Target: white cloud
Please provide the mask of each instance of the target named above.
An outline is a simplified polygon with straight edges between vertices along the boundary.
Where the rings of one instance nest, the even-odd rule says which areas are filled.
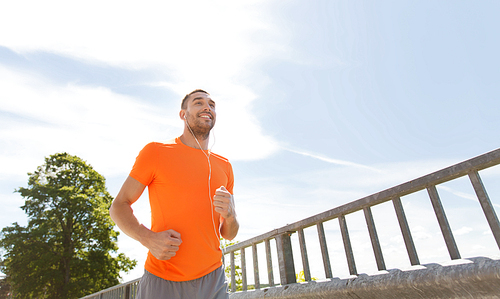
[[[44,51],[92,62],[130,68],[154,68],[166,73],[167,80],[163,82],[151,82],[152,85],[162,86],[177,93],[180,99],[183,95],[196,88],[205,88],[218,100],[218,123],[216,127],[217,140],[214,150],[232,159],[258,159],[268,156],[277,150],[276,142],[264,133],[251,111],[251,103],[258,97],[242,83],[250,77],[257,78],[261,82],[266,81],[266,75],[254,73],[253,64],[271,56],[283,54],[287,49],[282,42],[287,36],[277,33],[276,28],[267,19],[269,1],[216,1],[208,3],[204,1],[184,1],[178,2],[144,1],[139,4],[120,1],[93,1],[78,4],[61,1],[36,2],[32,0],[27,11],[25,2],[14,2],[4,3],[0,13],[0,27],[16,28],[0,34],[0,44],[21,53]],[[97,113],[88,102],[92,92],[103,96],[106,91],[110,97],[112,92],[96,89],[82,94],[79,86],[67,86],[65,93],[77,92],[83,95],[80,99],[72,95],[74,111],[47,110],[46,102],[34,100],[34,92],[51,90],[52,86],[40,86],[39,82],[28,82],[38,87],[34,90],[27,90],[25,98],[36,112],[42,110],[47,113],[46,119],[73,119],[73,112]],[[53,96],[45,94],[56,106],[67,100],[57,93]],[[102,109],[105,113],[110,110]]]
[[[177,111],[166,111],[141,104],[138,99],[114,93],[108,89],[100,87],[88,87],[71,84],[60,86],[42,78],[0,67],[0,110],[11,115],[14,121],[4,120],[0,133],[1,140],[4,144],[0,158],[3,162],[0,174],[9,176],[14,174],[23,176],[43,162],[43,157],[58,152],[65,151],[82,157],[104,174],[109,175],[128,172],[138,152],[147,142],[164,140],[180,134],[182,123],[178,118]],[[234,105],[228,101],[228,106],[220,105],[218,121],[214,134],[216,135],[214,150],[233,160],[242,159],[259,159],[272,153],[276,148],[272,139],[263,135],[249,111],[238,105]]]
[[[442,185],[438,185],[437,188],[439,190],[443,190],[453,194],[459,197],[470,200],[476,201],[478,200],[476,195],[463,192],[457,191],[449,187],[444,186]]]
[[[472,231],[474,230],[470,227],[467,227],[465,226],[461,228],[454,231],[453,234],[458,236],[459,235],[463,235],[467,234]]]
[[[253,55],[264,53],[248,37],[259,39],[259,34],[272,30],[265,17],[266,2],[244,1],[235,2],[231,1],[184,1],[176,2],[154,1],[144,1],[140,3],[127,1],[88,1],[79,3],[62,1],[23,1],[15,3],[2,3],[1,26],[16,29],[3,33],[0,43],[19,52],[43,50],[85,59],[134,67],[147,64],[156,66],[159,64],[193,66],[202,61],[203,65],[217,67],[214,71],[237,73],[240,65],[232,63],[218,64],[219,60],[235,62],[240,62]]]
[[[57,152],[66,151],[71,154],[78,155],[87,160],[95,167],[109,175],[124,171],[129,168],[139,149],[145,142],[170,130],[172,120],[143,105],[131,97],[116,94],[105,88],[84,87],[72,84],[64,86],[58,86],[49,81],[26,74],[16,72],[0,67],[0,110],[12,116],[12,121],[6,121],[0,132],[2,142],[9,145],[2,148],[2,159],[5,163],[0,171],[3,175],[19,174],[23,175],[43,163],[43,157]]]
[[[309,157],[323,161],[328,163],[335,164],[343,166],[347,166],[356,167],[367,169],[375,172],[379,172],[380,173],[381,171],[375,168],[357,163],[352,162],[343,160],[335,159],[318,154],[306,152],[307,151],[297,150],[283,147],[281,148],[285,150],[291,152],[308,157]]]

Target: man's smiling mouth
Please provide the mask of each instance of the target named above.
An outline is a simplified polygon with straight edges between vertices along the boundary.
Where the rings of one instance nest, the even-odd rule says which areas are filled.
[[[211,114],[203,113],[199,115],[199,117],[207,119],[212,119],[212,115]]]

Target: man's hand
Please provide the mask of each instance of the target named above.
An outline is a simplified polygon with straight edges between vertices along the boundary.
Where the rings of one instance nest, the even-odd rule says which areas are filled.
[[[215,208],[216,213],[217,212],[225,219],[232,217],[236,217],[234,202],[233,196],[228,192],[224,186],[222,186],[216,190],[213,203]]]
[[[151,232],[151,234],[148,234],[148,237],[144,239],[143,243],[149,250],[153,256],[160,260],[168,260],[174,256],[175,256],[182,242],[180,233],[170,229],[162,232]]]

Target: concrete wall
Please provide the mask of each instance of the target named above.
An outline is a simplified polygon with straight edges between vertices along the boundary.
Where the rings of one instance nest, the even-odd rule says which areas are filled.
[[[477,258],[456,260],[447,265],[429,264],[413,267],[409,270],[402,271],[397,269],[389,270],[384,273],[375,275],[367,275],[363,274],[347,279],[340,279],[336,278],[319,282],[299,283],[253,291],[235,293],[230,295],[230,299],[271,298],[309,298],[313,299],[330,298],[368,298],[372,299],[403,298],[500,298],[500,260],[479,257]]]

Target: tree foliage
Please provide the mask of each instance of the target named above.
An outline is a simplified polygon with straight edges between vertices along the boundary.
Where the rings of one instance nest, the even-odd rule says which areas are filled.
[[[7,276],[16,298],[77,298],[103,289],[119,283],[120,271],[130,271],[137,262],[118,253],[117,238],[118,234],[108,212],[112,199],[105,186],[105,179],[88,164],[78,157],[63,152],[46,158],[44,164],[38,167],[34,173],[29,173],[28,187],[16,190],[25,200],[25,204],[21,207],[28,216],[28,224],[25,228],[16,223],[2,230],[0,245],[5,251],[2,270]]]

